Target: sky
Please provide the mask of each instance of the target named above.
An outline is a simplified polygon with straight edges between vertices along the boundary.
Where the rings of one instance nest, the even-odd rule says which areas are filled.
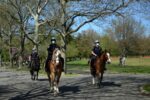
[[[105,31],[106,28],[110,26],[111,20],[106,20],[105,23],[103,21],[101,25],[96,25],[95,23],[91,23],[87,24],[81,28],[78,32],[80,32],[90,29],[95,30],[98,34],[102,35],[106,34]],[[134,16],[135,20],[142,23],[143,26],[144,24],[145,29],[145,33],[143,33],[147,36],[149,36],[150,34],[150,20],[144,18],[139,15],[134,15],[133,18]]]
[[[137,3],[133,3],[126,9],[125,13],[126,12],[130,15],[137,21],[142,23],[143,26],[144,24],[145,29],[145,33],[143,33],[147,36],[150,36],[150,13],[149,15],[150,9],[150,2],[146,4],[147,6],[145,7],[145,3],[141,3],[135,2]],[[81,32],[88,29],[92,29],[94,30],[101,35],[105,34],[105,29],[110,26],[111,22],[111,21],[114,17],[115,16],[111,17],[110,18],[103,21],[104,22],[98,22],[101,24],[96,25],[98,24],[93,23],[87,24],[81,28],[78,32]]]

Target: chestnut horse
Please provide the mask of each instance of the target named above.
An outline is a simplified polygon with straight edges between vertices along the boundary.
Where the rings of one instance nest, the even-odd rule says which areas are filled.
[[[49,61],[48,66],[49,71],[47,71],[47,73],[50,85],[50,91],[55,93],[53,94],[55,95],[59,93],[59,90],[58,86],[62,71],[62,68],[63,64],[60,57],[61,53],[61,52],[58,48],[54,48],[56,49],[54,50],[52,55],[52,59],[53,60]]]
[[[98,86],[100,87],[103,77],[104,71],[104,69],[106,65],[106,63],[110,63],[111,61],[109,51],[108,53],[105,49],[105,51],[103,51],[101,55],[96,57],[96,58],[93,64],[89,64],[91,65],[90,68],[91,74],[93,78],[92,79],[92,83],[95,84],[95,78],[97,78],[98,82]]]

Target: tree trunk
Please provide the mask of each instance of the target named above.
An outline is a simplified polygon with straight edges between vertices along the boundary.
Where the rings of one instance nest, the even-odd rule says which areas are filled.
[[[10,59],[9,57],[10,61],[9,60],[10,63],[10,67],[13,67],[13,62],[11,49],[12,36],[11,32],[9,32],[9,55]]]
[[[67,69],[66,60],[66,48],[67,50],[66,45],[66,35],[64,34],[68,33],[66,31],[66,26],[64,25],[65,21],[66,11],[66,7],[67,1],[65,0],[60,0],[60,3],[63,9],[62,8],[61,18],[61,22],[63,26],[63,29],[61,35],[62,44],[63,50],[64,66],[65,74],[67,73]]]
[[[64,65],[65,75],[67,73],[67,69],[66,58],[66,52],[67,48],[66,43],[66,37],[63,37],[62,35],[61,40],[62,42],[61,46],[62,44],[62,49],[63,55],[62,56],[64,59]]]
[[[20,38],[21,43],[20,46],[21,44],[20,48],[19,59],[19,63],[18,67],[21,68],[23,64],[22,65],[23,61],[24,53],[24,49],[25,37],[25,33],[24,35],[23,30],[20,31],[22,32]]]
[[[39,35],[38,34],[39,28],[38,30],[39,26],[38,19],[38,13],[35,17],[35,25],[34,34],[35,32],[34,43],[35,43],[34,46],[36,49],[38,53],[38,41]]]

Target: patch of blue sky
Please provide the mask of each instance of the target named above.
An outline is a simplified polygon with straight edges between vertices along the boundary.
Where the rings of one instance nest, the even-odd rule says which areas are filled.
[[[97,33],[101,35],[105,35],[106,34],[105,30],[109,27],[111,27],[111,23],[112,19],[116,19],[114,18],[116,17],[113,16],[109,17],[103,20],[97,20],[93,22],[87,24],[80,28],[78,32],[76,32],[77,34],[79,32],[80,33],[83,31],[92,29],[93,30],[97,32]],[[141,22],[145,29],[145,33],[143,33],[147,36],[149,36],[150,34],[150,27],[149,29],[150,25],[150,20],[146,19],[139,14],[134,15],[132,16],[134,17],[136,21]]]

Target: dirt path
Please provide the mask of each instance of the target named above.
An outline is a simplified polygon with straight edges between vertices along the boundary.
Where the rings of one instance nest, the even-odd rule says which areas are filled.
[[[30,76],[29,73],[25,72],[16,72],[4,71],[0,71],[0,100],[54,100],[52,99],[59,100],[61,99],[66,100],[94,100],[142,100],[150,100],[150,96],[142,95],[140,91],[139,92],[139,88],[142,84],[149,83],[150,83],[150,75],[140,75],[120,74],[104,74],[103,87],[99,89],[91,84],[91,79],[90,75],[79,75],[72,77],[68,77],[64,76],[61,78],[60,85],[60,89],[61,93],[56,97],[54,97],[52,93],[49,92],[49,84],[46,76],[39,76],[39,80],[38,81],[34,81],[30,80]]]

